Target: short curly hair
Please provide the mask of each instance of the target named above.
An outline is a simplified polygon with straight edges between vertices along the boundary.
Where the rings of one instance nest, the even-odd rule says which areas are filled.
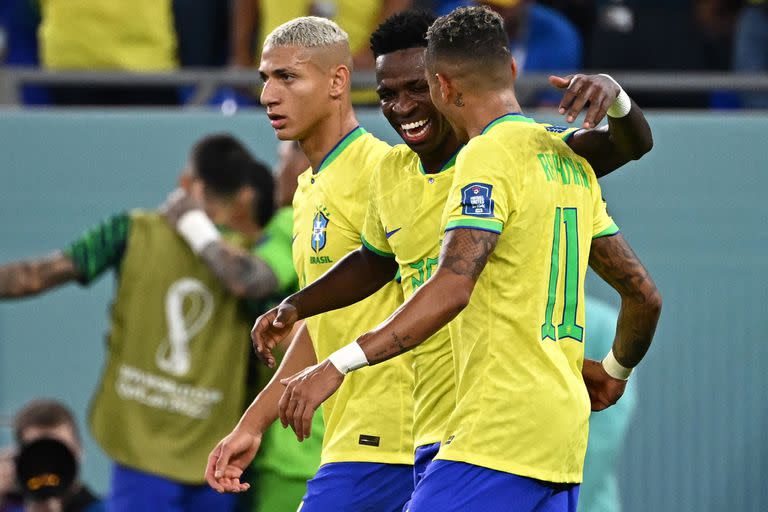
[[[381,23],[370,37],[370,47],[375,57],[411,48],[427,47],[426,33],[436,18],[432,13],[419,9],[400,12],[391,16]]]
[[[434,63],[437,59],[445,58],[465,60],[488,64],[493,63],[506,64],[510,59],[509,42],[504,26],[503,19],[495,12],[485,7],[476,6],[459,8],[444,16],[439,17],[431,26],[427,33],[428,48],[427,53],[428,62]]]

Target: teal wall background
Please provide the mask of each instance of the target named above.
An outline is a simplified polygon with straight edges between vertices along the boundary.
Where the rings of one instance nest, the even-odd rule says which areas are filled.
[[[623,497],[629,511],[768,511],[768,388],[762,363],[768,359],[768,279],[768,211],[765,200],[768,181],[766,151],[768,116],[725,114],[651,114],[656,145],[652,153],[603,180],[604,193],[613,216],[660,286],[666,302],[654,346],[636,376],[639,401],[621,471]],[[224,117],[213,112],[113,111],[0,111],[0,262],[39,255],[61,247],[102,218],[123,208],[157,206],[172,188],[192,143],[207,132],[229,131],[243,138],[259,157],[271,163],[275,160],[275,140],[271,129],[260,112]],[[110,276],[87,289],[72,284],[38,298],[0,303],[0,415],[8,419],[26,400],[43,395],[62,399],[78,413],[83,426],[89,397],[97,381],[104,355],[103,342],[112,287]],[[108,463],[88,436],[84,477],[102,492],[108,488]],[[396,136],[377,111],[361,112],[361,125],[393,142]],[[588,285],[589,292],[616,304],[616,295],[592,277]],[[0,446],[10,440],[10,429],[0,427]]]

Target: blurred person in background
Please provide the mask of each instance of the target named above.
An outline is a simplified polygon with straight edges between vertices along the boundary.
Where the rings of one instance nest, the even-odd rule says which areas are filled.
[[[597,0],[597,16],[587,61],[588,67],[612,70],[663,71],[673,72],[686,71],[707,71],[724,72],[731,69],[731,44],[736,14],[741,0]],[[639,91],[632,96],[648,107],[663,108],[729,108],[737,106],[736,95],[721,91]]]
[[[177,40],[177,52],[179,67],[223,67],[227,65],[229,54],[229,25],[230,9],[228,1],[214,0],[172,0],[174,26]]]
[[[85,70],[147,72],[171,71],[178,68],[177,44],[171,0],[98,1],[94,0],[39,0],[41,16],[39,31],[40,61],[43,68],[50,70]],[[76,86],[54,86],[49,88],[53,103],[60,105],[171,105],[179,103],[176,87]]]
[[[40,18],[39,7],[36,2],[29,0],[2,0],[0,4],[0,31],[4,44],[0,43],[0,61],[3,65],[18,67],[39,67],[37,34]],[[49,104],[48,92],[46,87],[35,85],[25,85],[19,90],[21,102],[26,105],[32,105]]]
[[[768,0],[748,0],[738,16],[735,35],[733,61],[733,67],[735,71],[742,72],[763,73],[768,72]],[[768,92],[741,94],[741,100],[744,107],[756,109],[768,109]]]
[[[619,512],[623,511],[619,491],[617,465],[621,457],[630,422],[637,400],[634,381],[629,381],[620,400],[610,408],[599,412],[592,412],[589,421],[589,435],[584,467],[584,473],[579,495],[578,512]],[[599,359],[610,350],[615,337],[617,320],[619,312],[616,308],[588,294],[585,298],[585,310],[587,330],[587,337],[584,345],[585,359]]]
[[[317,414],[312,425],[312,435],[302,443],[297,443],[293,432],[275,423],[265,432],[259,452],[253,463],[250,481],[254,490],[246,494],[247,508],[255,512],[292,512],[297,509],[306,490],[306,483],[319,468],[324,428],[321,414]],[[275,168],[275,201],[278,208],[268,226],[267,233],[285,246],[290,258],[293,239],[293,197],[298,185],[298,176],[310,167],[309,162],[296,141],[281,141],[278,146],[279,160]],[[274,370],[258,364],[258,390],[263,389],[274,374]],[[298,278],[290,285],[290,294],[298,289]],[[287,347],[281,346],[278,351],[278,360],[282,359]]]
[[[83,459],[83,452],[80,435],[74,416],[66,406],[54,400],[33,400],[27,404],[16,414],[13,424],[15,441],[22,453],[15,460],[6,458],[0,462],[5,467],[0,467],[0,485],[8,487],[9,465],[13,471],[9,474],[15,480],[16,470],[13,466],[20,463],[20,457],[24,456],[24,447],[43,439],[53,439],[63,444],[71,453],[75,469]],[[76,468],[71,485],[56,491],[56,496],[44,501],[25,493],[24,503],[4,508],[2,512],[103,512],[105,507],[100,498],[76,477],[77,473]],[[51,459],[56,458],[59,454],[53,451],[49,453]],[[43,461],[42,465],[51,464],[51,461]]]
[[[217,494],[202,483],[207,452],[237,419],[245,406],[250,324],[255,313],[263,310],[263,303],[295,282],[289,247],[266,235],[264,228],[274,212],[274,180],[269,170],[254,159],[238,140],[228,135],[211,135],[199,141],[192,150],[179,187],[158,211],[135,211],[117,214],[86,233],[69,247],[45,257],[0,266],[0,298],[28,297],[74,280],[86,286],[109,269],[116,271],[117,283],[107,347],[107,363],[90,409],[90,427],[99,444],[114,461],[108,509],[112,511],[232,511],[236,497]]]
[[[518,73],[523,75],[527,72],[571,72],[582,67],[582,41],[579,33],[573,24],[561,13],[549,7],[537,4],[535,0],[479,0],[474,2],[463,0],[446,0],[438,8],[438,14],[445,14],[460,6],[471,5],[484,5],[495,11],[503,18],[510,44],[510,50],[517,64]],[[562,95],[555,91],[545,91],[530,98],[520,98],[524,103],[531,107],[558,104]]]

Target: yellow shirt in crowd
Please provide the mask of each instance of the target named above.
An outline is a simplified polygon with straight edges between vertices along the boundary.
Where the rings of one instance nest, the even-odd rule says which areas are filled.
[[[44,68],[80,70],[94,69],[140,71],[163,71],[177,68],[176,41],[171,0],[40,0],[42,22],[39,29],[40,60]]]

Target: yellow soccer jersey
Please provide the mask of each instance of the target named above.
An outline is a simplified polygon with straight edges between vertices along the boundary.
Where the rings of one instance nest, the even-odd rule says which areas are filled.
[[[616,233],[618,229],[607,214],[596,177],[589,164],[544,127],[521,115],[509,114],[496,120],[462,150],[457,160],[455,176],[443,218],[446,231],[459,228],[471,228],[499,233],[498,243],[478,281],[460,322],[449,324],[457,370],[457,405],[448,422],[438,458],[464,462],[551,482],[580,482],[587,439],[590,402],[582,377],[584,326],[584,281],[592,238]]]
[[[453,178],[455,155],[437,174],[425,174],[417,155],[405,145],[397,145],[384,159],[372,178],[370,200],[363,231],[363,243],[371,250],[381,255],[394,257],[399,265],[403,294],[407,299],[430,277],[438,262],[441,227],[440,221]],[[454,375],[449,333],[447,325],[412,351],[415,373],[413,434],[416,447],[439,442],[443,434],[446,420],[455,406]]]
[[[372,171],[391,147],[358,127],[346,136],[326,157],[315,174],[311,168],[301,175],[294,199],[294,229],[293,258],[301,288],[316,280],[348,253],[360,247],[361,234],[368,201]],[[413,380],[412,357],[404,357],[347,374],[341,388],[322,406],[326,426],[321,463],[349,461],[412,464]],[[333,352],[384,321],[402,301],[402,294],[394,280],[375,294],[352,306],[307,319],[307,325],[319,360],[325,359]]]

